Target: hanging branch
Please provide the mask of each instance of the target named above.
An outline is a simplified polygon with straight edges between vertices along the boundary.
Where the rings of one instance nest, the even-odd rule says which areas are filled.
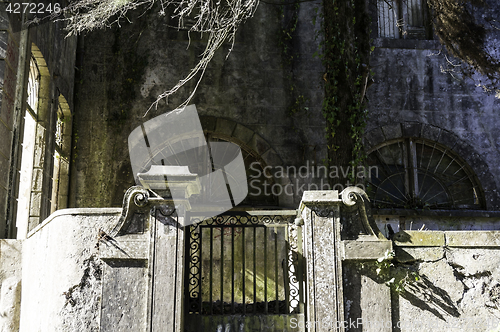
[[[168,7],[174,9],[172,18],[178,20],[178,29],[184,29],[183,21],[194,21],[193,25],[188,29],[188,33],[195,32],[208,34],[208,39],[206,47],[197,64],[186,77],[180,80],[174,87],[160,94],[144,115],[148,113],[151,108],[156,107],[161,100],[175,93],[183,86],[198,75],[197,83],[189,96],[179,107],[187,105],[194,95],[202,79],[206,69],[216,52],[226,41],[231,44],[228,55],[233,47],[237,30],[247,19],[253,16],[260,0],[182,0],[178,1],[166,0],[72,0],[68,6],[54,16],[64,17],[58,19],[66,22],[66,28],[68,36],[88,31],[110,27],[114,24],[120,25],[120,21],[127,20],[127,12],[143,7],[150,9],[156,2],[160,4],[160,15],[165,15]]]

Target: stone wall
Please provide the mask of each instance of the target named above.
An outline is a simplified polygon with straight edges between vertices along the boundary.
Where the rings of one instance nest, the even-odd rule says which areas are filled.
[[[392,294],[392,323],[400,322],[400,327],[396,326],[392,331],[416,331],[433,330],[452,331],[456,330],[477,331],[496,331],[500,325],[499,308],[500,277],[499,270],[499,255],[500,235],[498,231],[486,232],[482,231],[468,232],[461,231],[429,232],[408,231],[395,234],[395,257],[393,270],[396,283],[402,283],[402,290]],[[400,281],[408,275],[407,281]]]
[[[368,91],[369,118],[366,130],[366,140],[368,148],[385,141],[400,137],[418,137],[429,138],[444,144],[465,159],[480,179],[487,197],[487,209],[497,210],[500,206],[498,187],[500,183],[499,152],[500,133],[496,128],[500,100],[491,94],[486,94],[481,88],[474,86],[478,83],[466,78],[459,73],[442,72],[449,65],[441,46],[437,41],[391,40],[377,39],[375,43],[375,49],[370,64],[375,74],[375,82]],[[458,62],[448,56],[449,61]]]
[[[115,222],[119,217],[121,209],[102,209],[96,210],[86,209],[70,210],[58,211],[32,231],[24,242],[22,257],[23,270],[22,275],[21,316],[20,331],[99,331],[100,322],[102,282],[104,264],[98,257],[99,230]]]
[[[204,40],[192,33],[190,42],[185,31],[180,31],[168,26],[177,23],[169,21],[168,16],[159,18],[155,7],[141,17],[131,16],[132,24],[121,22],[121,27],[87,34],[84,39],[83,60],[78,64],[80,76],[77,80],[75,128],[78,139],[72,177],[74,189],[71,205],[78,207],[119,206],[125,190],[133,184],[127,145],[127,137],[133,129],[153,117],[174,109],[188,96],[195,83],[191,82],[168,100],[159,102],[158,109],[151,109],[147,116],[143,116],[159,94],[174,85],[195,66],[199,54],[204,48]],[[234,133],[236,123],[252,131],[262,140],[258,144],[272,148],[276,153],[268,160],[271,166],[282,165],[304,165],[306,161],[320,163],[325,154],[324,121],[321,112],[322,95],[321,78],[322,67],[319,58],[312,58],[318,47],[318,41],[314,40],[316,26],[312,24],[315,4],[300,4],[298,25],[287,56],[280,47],[280,31],[286,24],[293,6],[284,6],[286,20],[279,17],[280,6],[261,3],[254,17],[243,25],[228,57],[229,44],[220,49],[209,66],[193,100],[201,117],[212,117],[228,136],[239,138],[247,132]],[[300,94],[307,100],[301,110],[292,116],[287,113]],[[247,144],[258,154],[263,154],[268,150],[250,142],[252,134]],[[295,200],[283,206],[297,206],[301,195],[296,195]],[[203,121],[206,130],[213,130],[214,122]],[[291,93],[292,80],[296,87]]]

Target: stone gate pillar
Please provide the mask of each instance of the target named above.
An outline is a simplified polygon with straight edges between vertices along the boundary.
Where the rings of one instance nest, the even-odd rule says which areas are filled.
[[[369,213],[368,198],[360,188],[348,187],[339,195],[338,191],[308,191],[304,193],[299,210],[304,222],[304,254],[306,262],[306,289],[307,293],[306,324],[307,330],[316,332],[331,331],[339,332],[350,331],[392,332],[390,289],[384,282],[385,280],[377,275],[374,262],[392,252],[392,242],[387,240],[379,231]]]

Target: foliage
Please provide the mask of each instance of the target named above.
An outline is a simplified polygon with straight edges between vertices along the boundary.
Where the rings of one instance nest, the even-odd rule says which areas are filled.
[[[323,0],[323,38],[321,44],[322,51],[321,55],[326,72],[323,78],[325,83],[325,98],[323,102],[323,114],[326,120],[326,124],[328,151],[328,165],[346,166],[355,167],[363,163],[365,158],[362,142],[362,138],[366,122],[367,112],[365,105],[365,92],[370,74],[369,65],[369,56],[372,49],[369,42],[370,28],[370,21],[364,0],[334,1]],[[356,181],[351,178],[342,181]]]
[[[427,0],[431,11],[434,30],[440,41],[452,55],[462,60],[475,70],[486,76],[494,83],[500,79],[500,61],[487,48],[485,41],[487,30],[485,27],[473,13],[484,12],[486,4],[484,0]],[[493,18],[487,18],[487,20],[493,20]]]
[[[392,261],[395,256],[394,251],[387,250],[382,257],[378,258],[376,262],[375,261],[377,275],[384,275],[392,278],[386,281],[386,285],[391,287],[398,293],[405,291],[408,286],[420,280],[420,275],[415,271],[402,265]]]

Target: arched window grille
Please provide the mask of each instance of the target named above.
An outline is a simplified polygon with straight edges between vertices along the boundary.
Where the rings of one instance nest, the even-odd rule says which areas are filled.
[[[376,208],[470,209],[484,209],[484,200],[481,187],[474,173],[464,160],[451,150],[435,142],[417,138],[405,138],[384,143],[368,152],[368,161],[370,168],[368,190]]]

